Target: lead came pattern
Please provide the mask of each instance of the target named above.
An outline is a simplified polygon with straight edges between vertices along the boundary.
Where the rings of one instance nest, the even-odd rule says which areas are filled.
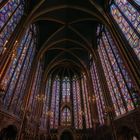
[[[114,5],[113,3],[111,6],[111,13],[115,20],[119,26],[123,33],[130,45],[132,47],[138,58],[140,61],[140,37],[139,39],[140,33],[140,15],[138,11],[126,0],[116,0]],[[124,15],[121,14],[123,13]]]

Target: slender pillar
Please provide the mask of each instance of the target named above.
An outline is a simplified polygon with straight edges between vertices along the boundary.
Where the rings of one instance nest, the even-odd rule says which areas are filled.
[[[89,70],[88,74],[89,72],[89,74],[87,82],[88,87],[89,91],[89,98],[91,111],[92,123],[92,124],[94,127],[94,129],[99,122],[98,117],[97,105],[96,102],[95,95],[93,87],[91,75]]]

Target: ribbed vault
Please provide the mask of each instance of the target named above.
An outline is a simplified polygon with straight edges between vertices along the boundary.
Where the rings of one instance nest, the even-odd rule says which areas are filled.
[[[95,40],[96,36],[96,30],[98,23],[108,24],[105,15],[104,17],[103,9],[105,9],[109,1],[105,2],[101,0],[96,1],[88,0],[78,0],[74,1],[70,0],[46,0],[48,1],[34,2],[34,6],[32,6],[32,10],[34,8],[31,18],[33,22],[37,24],[39,29],[39,50],[38,57],[45,56],[46,66],[46,76],[51,73],[56,71],[56,69],[59,71],[66,69],[70,69],[66,71],[81,72],[85,69],[89,67],[89,63],[90,55],[94,57],[94,53],[93,48],[96,47],[92,45],[93,40]],[[29,3],[29,5],[33,3]]]

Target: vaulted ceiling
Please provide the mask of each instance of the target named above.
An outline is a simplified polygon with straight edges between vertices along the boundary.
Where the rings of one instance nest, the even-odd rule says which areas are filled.
[[[30,10],[31,10],[37,5],[39,5],[37,10],[34,14],[34,22],[38,25],[39,31],[39,50],[40,48],[39,55],[45,55],[45,60],[46,70],[52,73],[66,73],[66,71],[77,73],[83,71],[83,69],[89,67],[89,56],[94,53],[93,50],[94,46],[93,43],[96,39],[96,28],[99,23],[105,23],[106,19],[105,20],[104,12],[110,0],[52,0],[46,0],[42,1],[40,5],[38,1],[33,0],[29,2],[28,1]]]

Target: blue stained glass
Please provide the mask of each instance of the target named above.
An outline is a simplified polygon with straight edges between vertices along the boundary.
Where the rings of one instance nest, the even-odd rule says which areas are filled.
[[[102,64],[105,74],[107,81],[107,82],[109,89],[112,99],[112,100],[115,110],[117,116],[121,114],[120,113],[121,110],[121,112],[122,114],[126,112],[124,107],[123,104],[120,94],[118,89],[117,84],[115,80],[115,78],[113,74],[109,63],[108,64],[108,60],[105,54],[105,51],[102,49],[101,48],[103,47],[102,40],[100,43],[100,47],[98,51],[99,51],[99,53],[101,60]],[[120,105],[121,109],[120,111],[119,108],[119,107]],[[118,103],[119,105],[118,107]],[[104,60],[106,61],[103,61]],[[118,101],[120,102],[117,102]]]
[[[70,81],[68,77],[64,77],[62,84],[62,96],[63,102],[70,102]]]
[[[22,101],[24,100],[20,100],[24,97],[24,90],[26,86],[27,78],[28,80],[28,75],[30,71],[32,62],[34,57],[36,44],[36,39],[33,35],[33,30],[30,26],[21,40],[21,42],[16,41],[15,44],[17,48],[15,51],[13,51],[11,62],[7,71],[4,77],[3,78],[2,83],[5,87],[6,90],[4,98],[4,102],[5,106],[12,108],[14,112],[15,113],[19,115],[20,107],[22,105]],[[24,84],[24,88],[23,86]],[[17,105],[18,103],[18,107]]]
[[[73,107],[74,111],[73,109],[74,113],[74,120],[75,128],[78,129],[82,129],[83,128],[82,115],[80,112],[82,111],[81,102],[81,97],[80,92],[81,94],[80,86],[80,82],[76,75],[73,77],[72,83],[72,87],[73,97],[73,105],[74,109]]]
[[[26,59],[24,56],[24,64],[22,64],[22,67],[20,71],[21,71],[20,74],[19,78],[18,78],[16,87],[15,90],[14,88],[15,92],[11,105],[12,108],[15,108],[19,99],[21,94],[20,93],[22,92],[19,91],[21,91],[22,83],[26,82],[24,81],[28,82],[27,81],[25,78],[25,74],[27,79],[28,79],[29,70],[27,69],[31,69],[31,64],[34,57],[35,50],[33,46],[35,42],[32,41],[31,46],[30,46],[26,55]],[[22,91],[23,94],[25,92],[23,91]],[[22,102],[22,100],[19,101]],[[18,107],[20,107],[19,105]],[[25,84],[26,86],[26,83]]]
[[[127,18],[132,24],[132,26],[134,26],[136,30],[140,33],[137,27],[140,22],[140,15],[138,11],[136,11],[138,10],[134,8],[127,0],[125,1],[122,0],[120,1],[117,0],[115,1],[119,8]]]
[[[102,37],[100,38],[98,51],[101,59],[102,64],[106,78],[109,89],[114,107],[116,114],[118,117],[121,113],[122,114],[126,113],[126,109],[127,110],[129,111],[134,109],[134,104],[136,105],[138,101],[137,100],[135,96],[133,97],[132,89],[135,89],[135,86],[131,79],[131,78],[121,58],[118,50],[111,36],[107,30],[106,28],[105,31],[102,32]],[[125,108],[126,105],[127,109]],[[125,106],[124,104],[125,101]]]
[[[51,106],[51,112],[52,114],[50,120],[50,127],[55,129],[59,128],[58,127],[59,120],[58,122],[59,116],[59,108],[60,94],[60,79],[57,75],[53,83],[52,89],[52,93]]]
[[[0,10],[0,19],[1,23],[0,24],[0,31],[1,29],[4,25],[5,23],[16,9],[17,8],[19,3],[13,0],[9,0]]]
[[[140,58],[140,37],[139,39],[140,31],[140,15],[138,11],[126,0],[125,1],[123,0],[115,0],[115,3],[111,5],[111,13],[117,23],[122,31],[124,35],[128,41],[130,45],[133,49],[139,60]]]
[[[7,44],[10,37],[20,20],[23,14],[24,10],[24,6],[25,5],[21,4],[21,1],[9,0],[0,10],[0,56],[3,52],[4,53],[6,45]]]
[[[121,72],[120,68],[118,66],[117,61],[116,61],[112,51],[109,44],[108,43],[106,36],[102,36],[104,37],[104,41],[106,41],[106,48],[108,55],[110,59],[110,61],[112,65],[117,79],[120,85],[120,90],[121,88],[122,93],[125,97],[125,100],[127,103],[130,98],[130,94],[129,96],[128,90],[124,82]],[[131,109],[135,109],[134,108],[132,101],[131,104],[126,104],[130,107],[128,107],[131,111]]]
[[[4,87],[7,88],[7,85],[9,81],[10,83],[10,79],[12,76],[17,63],[18,63],[18,60],[20,56],[23,49],[24,43],[25,45],[26,40],[28,37],[28,32],[26,32],[25,37],[24,35],[22,42],[21,40],[21,44],[17,50],[16,54],[17,54],[15,58],[12,59],[14,60],[10,63],[12,63],[10,67],[9,65],[9,71],[8,69],[2,81],[2,84],[6,86]]]

